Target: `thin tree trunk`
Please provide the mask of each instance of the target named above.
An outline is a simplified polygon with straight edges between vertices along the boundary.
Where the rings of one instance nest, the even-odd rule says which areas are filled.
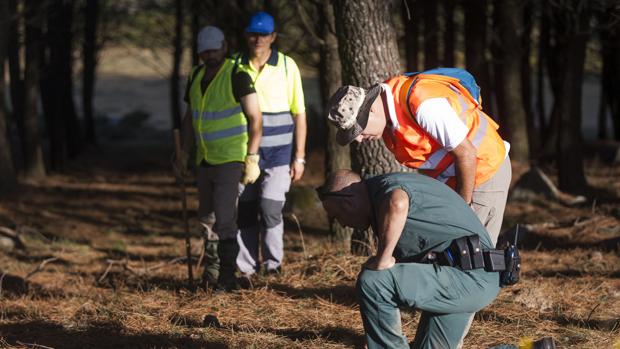
[[[620,98],[617,96],[620,96],[620,65],[616,62],[620,62],[620,23],[615,22],[613,29],[608,37],[609,61],[609,85],[607,89],[607,99],[611,114],[613,126],[613,136],[615,140],[620,141]],[[620,18],[620,8],[617,6],[610,10],[610,18]]]
[[[365,87],[399,73],[399,59],[394,28],[391,19],[391,3],[368,0],[339,0],[334,2],[334,6],[339,50],[342,67],[343,84],[348,84]],[[352,144],[352,168],[364,177],[383,173],[400,171],[401,167],[381,141],[372,141],[358,145]],[[374,240],[369,232],[362,232],[356,231],[352,237],[352,252],[359,254],[370,254]]]
[[[180,65],[182,54],[182,33],[183,15],[182,0],[175,0],[175,33],[173,45],[174,45],[173,62],[173,67],[170,79],[170,83],[171,115],[172,115],[174,128],[180,128],[181,122],[181,114],[179,98],[180,98],[180,89],[179,85],[180,73]]]
[[[341,72],[341,65],[338,50],[338,38],[336,37],[335,20],[332,0],[323,0],[318,7],[317,12],[321,14],[321,34],[323,41],[319,66],[321,87],[322,105],[326,105],[332,94],[342,85]],[[351,169],[351,160],[349,147],[343,147],[336,143],[336,127],[329,123],[325,117],[325,122],[327,133],[327,137],[325,147],[325,162],[326,178],[339,169]],[[352,229],[341,226],[337,221],[332,219],[329,223],[330,227],[330,232],[334,239],[344,243],[346,251],[350,249],[350,241]]]
[[[24,116],[24,83],[22,73],[20,49],[20,40],[23,36],[22,25],[22,16],[17,9],[18,0],[9,0],[9,18],[10,22],[8,38],[8,61],[10,81],[10,90],[13,119],[17,127],[20,143],[20,153],[24,153],[25,145]]]
[[[25,44],[25,64],[24,87],[24,138],[25,142],[24,157],[25,169],[24,174],[26,178],[39,179],[45,177],[45,169],[37,118],[38,85],[39,75],[39,52],[41,41],[41,22],[43,14],[41,7],[41,2],[37,0],[25,0],[25,19],[26,23]]]
[[[439,63],[438,47],[439,37],[438,15],[437,2],[425,0],[426,1],[422,1],[423,6],[424,40],[424,65],[425,69],[430,69],[438,67]]]
[[[598,139],[605,139],[607,136],[607,125],[608,95],[609,88],[612,82],[611,67],[613,63],[610,59],[610,51],[609,34],[608,36],[604,29],[601,38],[601,56],[602,66],[600,78],[600,86],[601,90],[599,100],[598,123],[598,131],[597,133]]]
[[[16,177],[11,154],[11,148],[7,131],[7,119],[5,102],[5,98],[0,98],[0,194],[4,193],[9,190],[15,187]],[[9,15],[10,11],[8,2],[2,1],[0,4],[0,77],[0,96],[5,96],[5,81],[4,77],[5,71],[5,67],[4,63],[6,59],[9,37]]]
[[[192,66],[195,66],[199,64],[199,57],[197,53],[197,37],[200,30],[200,18],[199,14],[201,10],[201,5],[200,7],[201,1],[199,0],[192,0],[191,5],[191,48]]]
[[[99,0],[86,0],[84,10],[85,20],[85,24],[83,48],[83,63],[84,67],[83,72],[82,102],[83,106],[83,114],[85,125],[85,141],[90,144],[97,144],[95,129],[94,116],[94,108],[93,103],[96,74],[97,54],[98,48],[97,39],[97,35],[99,20]]]
[[[520,162],[527,163],[529,155],[526,114],[522,98],[521,77],[522,62],[521,57],[523,53],[521,46],[522,20],[523,6],[521,0],[496,0],[494,8],[496,33],[500,35],[494,40],[496,69],[495,75],[498,81],[495,89],[498,103],[498,107],[502,122],[503,129],[511,146],[511,158]]]
[[[406,62],[406,68],[408,72],[415,72],[419,70],[418,54],[419,46],[418,29],[419,27],[417,19],[420,15],[418,10],[420,6],[420,0],[403,0],[402,5],[402,15],[405,28],[405,34],[404,38]]]
[[[454,17],[454,9],[456,5],[456,0],[444,0],[443,4],[445,25],[443,39],[444,44],[443,59],[443,66],[450,67],[455,66],[455,45],[456,27]]]
[[[491,83],[490,80],[490,65],[485,55],[488,46],[487,31],[487,0],[471,0],[464,3],[465,21],[465,58],[467,70],[472,73],[481,89],[482,100],[482,104],[485,110],[489,111],[491,115],[495,115],[493,107]]]
[[[537,73],[536,94],[537,92],[536,107],[538,119],[538,130],[537,135],[539,144],[543,144],[544,135],[547,133],[547,127],[545,105],[544,74],[546,63],[549,38],[549,27],[548,22],[545,20],[544,11],[542,9],[539,18],[539,23],[540,32],[538,46]]]
[[[531,50],[532,45],[531,35],[534,22],[535,8],[535,3],[531,0],[526,0],[524,4],[523,13],[523,33],[521,36],[521,47],[523,51],[521,58],[521,86],[523,103],[526,115],[526,120],[528,140],[529,158],[531,158],[538,146],[538,139],[536,131],[532,101],[532,70],[530,62]]]

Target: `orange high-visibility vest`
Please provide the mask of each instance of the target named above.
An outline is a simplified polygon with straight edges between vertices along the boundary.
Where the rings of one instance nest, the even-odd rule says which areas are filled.
[[[458,79],[447,76],[428,74],[419,74],[411,77],[403,76],[394,77],[385,81],[391,88],[394,99],[396,117],[399,124],[398,128],[388,126],[382,136],[387,147],[401,164],[411,168],[417,168],[422,173],[439,180],[454,188],[456,185],[454,156],[449,152],[430,135],[421,128],[416,121],[415,114],[423,101],[432,98],[446,98],[452,107],[469,129],[467,137],[477,149],[477,162],[475,182],[476,187],[492,177],[505,159],[506,153],[504,142],[497,132],[499,126],[487,115],[482,111],[479,101],[475,100],[465,88],[458,83]]]

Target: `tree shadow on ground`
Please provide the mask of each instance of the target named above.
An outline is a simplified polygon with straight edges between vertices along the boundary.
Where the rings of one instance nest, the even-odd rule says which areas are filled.
[[[343,285],[339,285],[331,287],[303,288],[296,288],[286,284],[270,284],[268,287],[291,298],[296,299],[319,298],[329,301],[336,304],[347,306],[352,306],[357,304],[355,289],[353,286]]]
[[[18,346],[20,341],[22,345],[36,347],[36,345],[57,348],[164,348],[229,348],[224,342],[194,339],[187,337],[153,333],[135,334],[126,334],[117,323],[104,323],[90,324],[85,330],[69,330],[58,324],[44,321],[32,321],[12,324],[0,325],[0,332],[7,343]]]

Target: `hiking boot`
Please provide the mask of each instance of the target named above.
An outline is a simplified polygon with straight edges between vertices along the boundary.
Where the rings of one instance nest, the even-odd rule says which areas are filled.
[[[202,285],[205,287],[213,287],[217,284],[219,275],[220,264],[220,260],[218,254],[218,240],[204,240],[204,267],[202,275]]]
[[[264,268],[260,270],[260,276],[264,277],[273,276],[277,276],[282,274],[282,270],[281,266],[279,266],[277,267],[272,269],[268,269]]]
[[[219,278],[218,276],[216,291],[220,291],[229,292],[239,290],[240,286],[237,282],[235,274],[236,268],[236,259],[239,252],[239,246],[236,239],[228,239],[224,240],[220,240],[217,249],[220,261]]]

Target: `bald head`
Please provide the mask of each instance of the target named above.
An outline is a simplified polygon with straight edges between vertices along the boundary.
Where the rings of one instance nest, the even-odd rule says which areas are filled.
[[[326,192],[338,192],[352,185],[353,184],[361,182],[361,177],[356,173],[350,170],[342,169],[338,170],[328,177],[325,183],[322,188]]]
[[[370,226],[371,208],[366,187],[361,178],[358,174],[350,170],[337,170],[327,178],[325,183],[320,190],[322,203],[329,216],[338,220],[342,225],[357,228],[364,229]]]

